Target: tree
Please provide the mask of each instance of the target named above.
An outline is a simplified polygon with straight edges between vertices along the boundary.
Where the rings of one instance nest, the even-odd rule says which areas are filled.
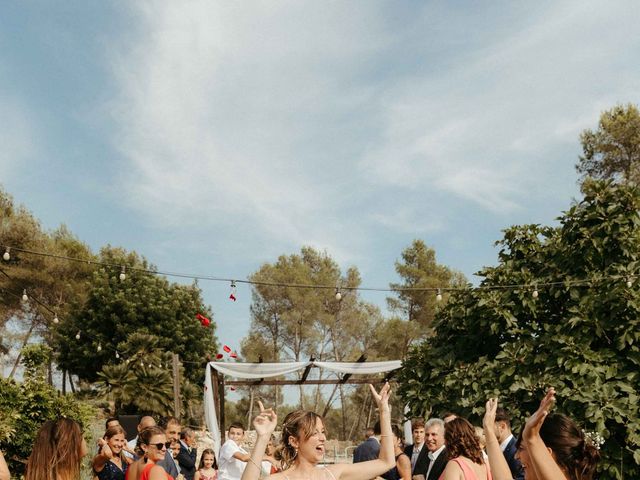
[[[204,328],[194,316],[199,312],[211,318],[211,312],[203,303],[201,292],[196,284],[188,286],[171,283],[164,277],[150,273],[137,272],[136,268],[154,271],[154,267],[134,252],[128,253],[119,248],[105,247],[100,252],[99,261],[116,267],[101,267],[93,271],[91,281],[86,284],[87,296],[86,301],[76,303],[69,316],[61,321],[55,329],[55,338],[58,363],[63,368],[77,375],[81,379],[93,382],[104,365],[121,363],[116,358],[113,347],[125,341],[136,332],[155,336],[158,340],[158,348],[166,352],[177,353],[185,365],[185,377],[194,382],[201,383],[207,356],[216,350],[215,325]],[[119,279],[121,266],[125,266],[126,276],[124,282]],[[81,340],[75,340],[79,331]]]
[[[535,409],[546,387],[552,384],[557,391],[559,409],[578,421],[586,430],[597,432],[606,439],[600,471],[602,479],[640,477],[640,375],[640,191],[637,187],[602,181],[585,184],[585,197],[559,218],[560,226],[555,228],[530,225],[511,227],[504,232],[497,266],[484,268],[481,289],[466,289],[451,295],[449,302],[439,313],[434,328],[434,335],[412,350],[400,375],[400,393],[415,415],[454,409],[462,414],[477,418],[483,413],[486,399],[496,395],[512,414],[516,428]],[[525,285],[518,289],[509,285]]]
[[[640,180],[640,112],[635,105],[629,104],[625,106],[619,105],[601,114],[597,130],[593,131],[588,129],[583,131],[580,137],[583,151],[583,155],[579,157],[580,161],[576,166],[578,173],[582,174],[582,182],[591,177],[595,179],[610,179],[621,182],[638,184]]]
[[[402,317],[411,322],[417,322],[425,334],[433,322],[436,306],[436,289],[464,284],[465,280],[461,273],[455,272],[445,266],[437,264],[435,256],[435,251],[427,246],[423,241],[416,239],[402,253],[402,262],[396,261],[396,271],[402,279],[404,283],[391,283],[390,288],[398,290],[395,297],[389,297],[387,300],[390,310],[399,313]],[[443,298],[447,296],[446,292],[443,292]]]

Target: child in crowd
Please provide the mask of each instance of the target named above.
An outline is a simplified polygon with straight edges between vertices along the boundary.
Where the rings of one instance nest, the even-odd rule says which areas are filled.
[[[222,446],[220,450],[219,475],[220,480],[240,480],[248,461],[251,458],[248,452],[239,445],[244,436],[244,427],[238,423],[232,423],[229,428],[228,433],[228,440]]]
[[[218,466],[215,457],[214,451],[211,449],[205,449],[202,454],[198,470],[195,474],[194,480],[217,480]]]

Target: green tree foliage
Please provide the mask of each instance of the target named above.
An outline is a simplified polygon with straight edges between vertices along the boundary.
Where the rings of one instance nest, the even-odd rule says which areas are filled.
[[[558,409],[576,419],[586,430],[598,432],[605,438],[600,479],[617,479],[640,477],[640,420],[638,400],[640,393],[640,189],[602,181],[585,184],[585,197],[559,218],[560,225],[555,228],[528,225],[509,228],[500,242],[499,265],[482,270],[483,286],[531,285],[523,288],[485,289],[468,289],[453,295],[438,316],[434,335],[410,353],[400,377],[401,393],[415,415],[452,409],[476,418],[482,414],[487,397],[496,396],[514,414],[516,427],[534,410],[547,385],[553,385],[558,393]],[[537,283],[539,296],[532,295]]]
[[[396,261],[396,271],[402,279],[402,283],[393,283],[389,285],[393,289],[434,289],[432,290],[408,290],[398,291],[396,297],[389,297],[387,301],[390,309],[409,321],[418,323],[423,334],[427,332],[433,322],[436,309],[436,298],[435,289],[463,285],[466,281],[461,273],[453,271],[447,267],[436,262],[435,251],[427,246],[423,241],[416,239],[402,253],[402,261]],[[445,301],[448,294],[443,291],[443,298]]]
[[[583,180],[589,177],[597,179],[612,179],[616,181],[629,182],[637,184],[640,180],[640,112],[635,105],[629,104],[625,106],[618,105],[611,109],[602,113],[599,121],[598,128],[594,131],[588,129],[582,132],[580,138],[582,145],[583,153],[576,167],[577,171],[583,175]]]
[[[37,346],[29,346],[22,357],[26,367],[24,383],[19,383],[9,379],[0,378],[0,449],[4,452],[13,477],[18,478],[24,471],[25,463],[31,451],[37,430],[45,421],[59,418],[63,416],[77,420],[84,426],[88,426],[95,413],[89,405],[77,400],[71,395],[60,395],[55,389],[43,381],[41,373],[48,359],[48,351]]]
[[[135,332],[151,335],[157,338],[157,348],[167,352],[177,353],[184,364],[186,378],[194,382],[201,383],[206,356],[216,350],[215,326],[204,328],[194,316],[199,312],[211,318],[211,312],[203,303],[200,289],[195,285],[187,286],[171,283],[164,277],[152,274],[136,272],[135,268],[154,270],[153,266],[134,252],[126,252],[120,248],[106,247],[100,251],[99,262],[118,266],[113,268],[103,267],[95,269],[88,284],[86,301],[76,303],[68,316],[55,329],[55,340],[57,347],[59,365],[84,380],[97,381],[97,373],[105,366],[121,363],[115,356],[114,346],[126,342]],[[121,266],[126,266],[126,280],[120,281]],[[77,332],[81,332],[81,341],[75,339]]]

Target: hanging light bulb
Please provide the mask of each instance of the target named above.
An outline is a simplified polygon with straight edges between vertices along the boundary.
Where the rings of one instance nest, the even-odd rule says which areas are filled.
[[[140,365],[143,367],[144,367],[144,363],[141,359]]]
[[[631,288],[633,286],[633,282],[631,277],[627,277],[626,284],[627,288]]]
[[[237,299],[236,295],[237,291],[236,285],[235,281],[231,281],[230,292],[229,299],[230,299],[235,302]]]
[[[437,291],[436,297],[436,301],[438,302],[442,301],[443,296],[442,298],[441,290],[439,288]]]
[[[58,324],[59,323],[59,319],[57,315],[57,313],[54,314],[53,322],[54,324]]]
[[[99,343],[97,347],[97,352],[101,352],[102,348],[101,343]]]
[[[120,358],[119,352],[116,350],[115,354],[115,358],[118,359]]]
[[[537,289],[537,285],[535,288],[534,286],[534,289],[532,293],[532,297],[535,299],[537,299],[539,295],[539,293]]]
[[[76,340],[80,340],[81,336],[81,332],[79,330],[75,336]]]
[[[122,269],[120,274],[119,275],[119,279],[120,281],[124,281],[126,278],[126,267],[124,266],[122,266]]]
[[[342,295],[339,289],[337,288],[336,287],[335,298],[337,301],[341,301],[342,299]]]
[[[8,261],[9,261],[11,257],[10,254],[10,247],[6,247],[6,249],[3,255],[3,260]]]
[[[23,292],[22,298],[22,302],[27,302],[29,299],[26,289],[24,289]]]

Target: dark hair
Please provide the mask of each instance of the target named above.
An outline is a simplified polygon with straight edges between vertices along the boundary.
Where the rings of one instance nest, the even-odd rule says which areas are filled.
[[[164,429],[166,429],[169,424],[173,424],[180,425],[180,421],[177,418],[172,416],[167,416],[169,417],[164,417],[159,420],[158,425]]]
[[[425,428],[425,421],[422,419],[420,418],[412,420],[412,426],[411,424],[412,431],[418,428]]]
[[[76,421],[66,418],[61,418],[54,421],[47,421],[38,430],[32,451],[26,466],[25,480],[74,480],[80,477],[80,466],[82,455],[83,436],[80,426]]]
[[[510,419],[510,417],[508,413],[504,408],[500,407],[499,406],[496,410],[495,422],[499,422],[501,421],[506,423],[507,427],[511,428]]]
[[[145,452],[141,449],[141,445],[146,445],[148,446],[151,439],[154,435],[165,435],[165,431],[162,427],[154,426],[143,429],[139,434],[135,451],[139,456],[143,456]]]
[[[392,433],[399,439],[400,439],[401,444],[401,448],[404,448],[404,437],[402,429],[396,424],[392,424],[391,429],[392,427]]]
[[[458,417],[445,424],[445,442],[449,458],[455,458],[460,456],[464,456],[470,459],[477,464],[484,464],[482,453],[479,443],[479,440],[475,433],[475,430],[471,423],[462,417]]]
[[[115,421],[119,423],[119,419],[116,417],[110,417],[106,419],[105,424],[105,429],[106,431],[109,427],[109,423]]]
[[[374,436],[375,435],[379,435],[381,434],[381,430],[380,421],[376,421],[376,422],[373,427]]]
[[[180,434],[180,438],[184,441],[187,437],[192,438],[194,437],[194,433],[192,429],[188,428],[185,428]]]
[[[243,431],[244,433],[245,429],[244,426],[239,422],[234,422],[230,424],[228,430],[229,431],[233,428],[239,429]]]
[[[285,418],[283,423],[281,440],[282,446],[280,454],[283,466],[283,469],[290,467],[293,463],[297,455],[297,449],[292,446],[289,442],[289,438],[292,436],[297,439],[308,439],[313,435],[318,418],[324,425],[324,419],[313,411],[297,410],[288,414]]]
[[[202,452],[198,469],[203,469],[204,467],[204,459],[205,455],[210,454],[213,456],[214,461],[212,467],[214,470],[218,470],[218,466],[216,456],[213,449],[207,448]]]
[[[584,433],[573,420],[564,414],[555,413],[547,416],[540,430],[540,436],[546,446],[552,450],[556,462],[562,470],[566,473],[570,480],[593,480],[600,454],[598,449],[591,441],[586,438]],[[520,448],[521,435],[516,446]]]

